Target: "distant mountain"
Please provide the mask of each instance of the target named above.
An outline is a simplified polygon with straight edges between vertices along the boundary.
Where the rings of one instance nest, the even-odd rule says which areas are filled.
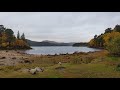
[[[41,42],[47,43],[45,42],[50,43],[58,43],[58,42],[46,40],[45,40]]]
[[[52,41],[47,40],[40,42],[30,40],[26,39],[29,45],[32,46],[71,46],[75,43],[65,43]]]

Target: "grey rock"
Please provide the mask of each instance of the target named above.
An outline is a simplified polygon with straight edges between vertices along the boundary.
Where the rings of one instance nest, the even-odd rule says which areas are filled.
[[[29,72],[34,75],[35,73],[36,75],[37,70],[35,69],[30,69],[30,71]]]
[[[62,63],[60,62],[57,64],[62,65]]]
[[[42,72],[43,70],[41,68],[37,67],[35,68],[37,72]]]

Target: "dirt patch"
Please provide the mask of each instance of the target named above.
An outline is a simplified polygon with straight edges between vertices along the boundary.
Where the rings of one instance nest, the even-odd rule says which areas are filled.
[[[65,70],[67,68],[63,67],[57,67],[54,69],[59,70]]]

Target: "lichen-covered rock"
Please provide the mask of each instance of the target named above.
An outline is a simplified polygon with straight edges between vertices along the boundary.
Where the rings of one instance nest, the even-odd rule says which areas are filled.
[[[30,69],[30,71],[29,72],[34,75],[35,73],[36,75],[37,70],[35,69]]]
[[[37,67],[35,68],[37,72],[42,72],[43,70],[41,68]]]
[[[62,65],[62,63],[60,62],[57,64]]]
[[[42,73],[43,72],[45,68],[44,67],[40,68],[42,69]]]

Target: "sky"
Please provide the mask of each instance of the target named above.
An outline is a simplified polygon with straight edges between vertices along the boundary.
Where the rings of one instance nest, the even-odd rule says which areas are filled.
[[[7,28],[11,28],[15,33],[14,32],[15,36],[19,30],[20,34],[25,33],[26,38],[31,40],[38,41],[48,40],[60,42],[87,42],[94,37],[95,34],[100,35],[98,34],[104,33],[104,30],[108,28],[114,28],[115,25],[120,24],[120,12],[0,12],[0,25],[4,25]]]

